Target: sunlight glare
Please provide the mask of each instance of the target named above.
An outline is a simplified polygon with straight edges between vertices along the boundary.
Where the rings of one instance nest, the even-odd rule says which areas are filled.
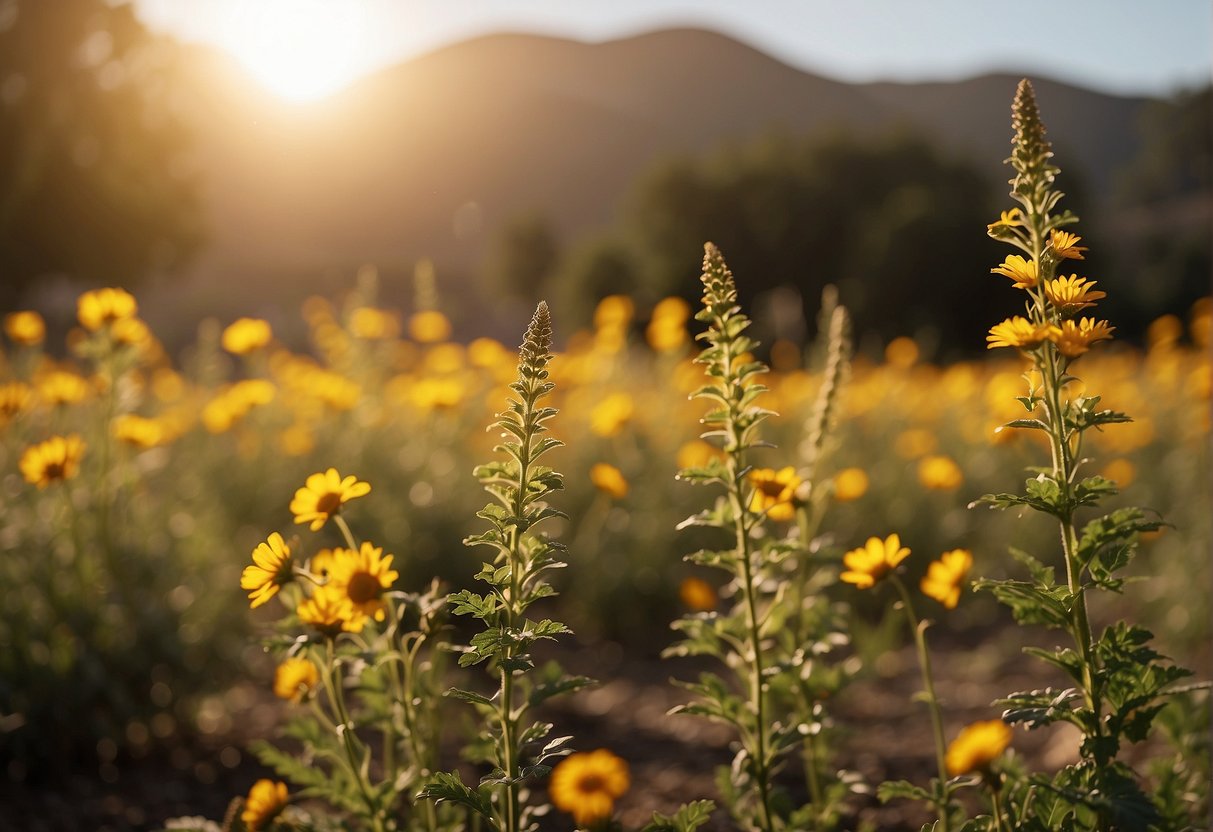
[[[368,30],[364,6],[353,0],[255,0],[241,4],[239,14],[231,20],[228,30],[227,47],[265,87],[282,97],[297,102],[316,100],[339,90],[370,69],[370,60],[365,47]]]

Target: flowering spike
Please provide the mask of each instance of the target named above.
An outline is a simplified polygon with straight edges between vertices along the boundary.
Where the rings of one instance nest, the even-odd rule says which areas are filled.
[[[540,301],[528,326],[520,349],[519,371],[522,376],[532,378],[546,377],[546,365],[550,361],[553,336],[550,313],[546,301]]]

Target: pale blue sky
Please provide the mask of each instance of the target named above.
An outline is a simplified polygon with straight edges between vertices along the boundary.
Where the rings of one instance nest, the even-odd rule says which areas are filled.
[[[796,66],[843,80],[947,80],[999,69],[1044,76],[1121,94],[1164,94],[1209,82],[1213,64],[1213,3],[1204,0],[1020,0],[735,0],[332,0],[134,0],[137,8],[152,27],[195,41],[229,44],[236,26],[247,25],[249,10],[266,5],[356,10],[362,19],[357,45],[359,65],[368,68],[386,65],[450,42],[496,30],[535,31],[590,40],[602,40],[661,27],[693,25],[729,33]]]

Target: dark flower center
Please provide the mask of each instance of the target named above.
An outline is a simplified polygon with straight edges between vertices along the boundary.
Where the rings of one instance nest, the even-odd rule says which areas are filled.
[[[605,781],[601,775],[597,774],[585,774],[577,781],[577,789],[584,794],[590,794],[605,791],[606,787]]]
[[[371,602],[379,597],[381,587],[377,578],[365,571],[361,571],[354,574],[350,579],[347,590],[348,596],[353,603],[360,604]]]
[[[317,511],[329,515],[333,515],[340,509],[341,503],[341,496],[339,493],[329,492],[320,496],[317,500]]]
[[[64,463],[56,462],[52,462],[47,464],[44,470],[44,477],[48,480],[56,480],[65,478],[66,472]]]

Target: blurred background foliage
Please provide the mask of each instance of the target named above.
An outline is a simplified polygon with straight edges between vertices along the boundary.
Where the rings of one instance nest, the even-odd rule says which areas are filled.
[[[353,292],[334,299],[312,297],[301,310],[308,346],[295,351],[277,340],[226,352],[220,322],[205,320],[179,362],[167,356],[151,333],[117,344],[76,330],[68,336],[72,358],[56,360],[45,345],[9,343],[0,372],[0,609],[0,751],[8,777],[20,781],[82,762],[116,778],[121,762],[205,734],[234,730],[221,696],[231,681],[268,671],[250,635],[262,617],[249,611],[238,579],[252,549],[273,530],[291,536],[290,498],[310,473],[332,466],[373,484],[372,493],[349,508],[349,522],[395,557],[404,589],[420,589],[436,574],[454,589],[468,585],[480,562],[460,542],[473,529],[481,498],[470,473],[497,439],[483,428],[504,404],[516,365],[515,347],[485,338],[456,343],[444,315],[427,309],[406,318],[377,304],[375,272],[367,269]],[[673,299],[651,309],[618,294],[599,303],[590,328],[567,334],[568,346],[553,361],[555,436],[570,443],[552,456],[568,485],[557,504],[572,518],[555,533],[572,549],[554,612],[575,627],[578,648],[615,656],[652,657],[666,644],[685,578],[713,578],[681,562],[682,554],[709,543],[673,526],[702,505],[702,493],[673,479],[675,471],[714,451],[697,439],[702,408],[687,395],[702,383],[702,368],[692,363],[690,308]],[[1045,451],[1031,435],[993,429],[1018,415],[1023,367],[1012,357],[935,364],[911,338],[898,338],[876,360],[860,357],[844,397],[831,477],[845,470],[826,521],[836,553],[895,530],[912,549],[911,580],[942,551],[963,546],[976,553],[975,575],[1014,575],[1011,545],[1048,557],[1056,543],[1048,525],[964,507],[982,493],[1008,490]],[[1119,607],[1095,615],[1138,618],[1155,629],[1161,647],[1182,663],[1199,666],[1208,660],[1208,621],[1200,613],[1209,583],[1209,344],[1213,305],[1204,299],[1186,319],[1168,315],[1151,324],[1144,352],[1119,342],[1084,361],[1083,382],[1137,421],[1107,428],[1090,453],[1099,472],[1130,488],[1127,501],[1160,511],[1174,526],[1146,541],[1136,584]],[[778,446],[754,462],[775,468],[800,464],[804,427],[820,379],[810,344],[781,338],[770,347],[775,367],[764,404],[779,413],[768,433]],[[42,489],[23,481],[16,464],[24,449],[51,434],[78,432],[87,444],[80,476]],[[989,598],[973,597],[941,624],[938,639],[998,645],[1009,619]],[[858,628],[877,631],[886,612],[880,598],[854,597]],[[590,471],[601,462],[617,467],[625,485],[595,483]],[[130,431],[135,415],[153,427]]]
[[[174,106],[177,46],[148,32],[130,6],[86,0],[60,0],[54,3],[10,2],[0,5],[0,264],[8,309],[34,281],[64,275],[86,286],[131,281],[178,267],[203,239],[198,198],[199,183],[188,158],[191,137]]]

